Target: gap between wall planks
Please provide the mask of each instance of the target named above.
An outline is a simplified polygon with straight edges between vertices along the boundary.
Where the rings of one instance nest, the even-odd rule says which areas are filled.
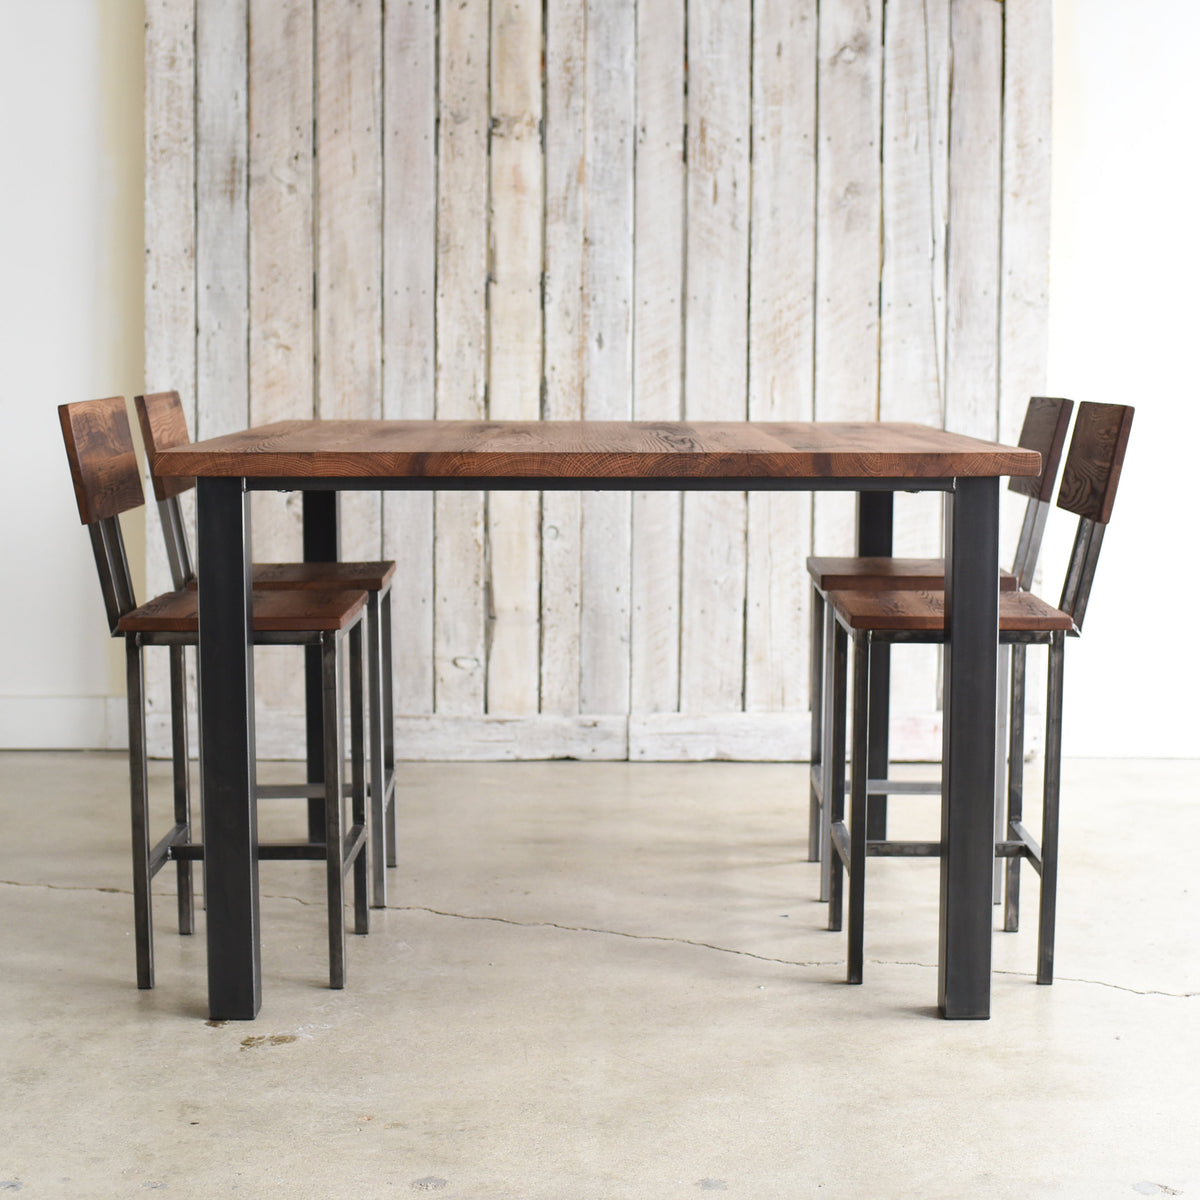
[[[178,388],[197,436],[290,416],[847,419],[917,420],[1013,441],[1028,396],[1043,389],[1048,246],[1051,12],[1042,0],[757,0],[743,7],[710,0],[476,0],[460,6],[425,0],[146,0],[146,389]],[[853,498],[830,495],[384,494],[343,496],[343,555],[395,557],[395,681],[401,753],[414,757],[801,758],[807,755],[807,553],[851,551]],[[903,756],[938,754],[937,667],[933,656],[897,667],[893,746]],[[301,754],[299,673],[281,657],[258,667],[259,747],[273,755]],[[299,498],[255,494],[255,557],[266,560],[299,554]],[[897,497],[897,553],[936,553],[942,517],[935,503]],[[165,751],[166,671],[150,668],[156,752]],[[148,586],[169,585],[159,538],[148,537]]]

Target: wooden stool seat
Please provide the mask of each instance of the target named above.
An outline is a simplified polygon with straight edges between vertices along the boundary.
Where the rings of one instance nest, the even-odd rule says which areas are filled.
[[[846,626],[855,630],[863,629],[881,633],[891,631],[923,631],[937,634],[940,641],[945,625],[945,593],[941,591],[834,591],[827,593],[826,599]],[[1074,625],[1070,616],[1028,591],[1001,592],[999,599],[999,632],[1074,632]]]
[[[944,588],[945,564],[943,558],[905,558],[861,556],[826,557],[810,556],[807,560],[808,572],[815,586],[822,592],[849,589],[876,590],[882,591],[908,589],[940,590]],[[1016,591],[1018,582],[1016,575],[1003,569],[1000,573],[1000,591]]]
[[[305,588],[291,591],[267,591],[253,594],[253,626],[255,633],[310,632],[336,632],[345,629],[357,619],[368,601],[366,591],[319,592]],[[173,633],[198,635],[198,592],[184,588],[157,596],[122,616],[117,625],[118,633]]]
[[[395,561],[382,561],[259,563],[253,564],[253,586],[262,590],[277,589],[350,590],[380,591],[390,584],[396,570]]]
[[[361,590],[378,592],[390,586],[396,567],[394,561],[330,562],[265,562],[252,564],[252,586],[263,591],[289,589],[311,589],[320,591]],[[194,576],[186,580],[186,588],[195,591],[199,580]]]

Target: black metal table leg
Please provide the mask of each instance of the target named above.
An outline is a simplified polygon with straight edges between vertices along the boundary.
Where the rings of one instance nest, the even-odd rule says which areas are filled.
[[[868,779],[882,779],[887,777],[889,768],[890,644],[878,643],[872,650],[868,703],[870,708],[867,760]],[[862,556],[891,556],[893,552],[893,493],[888,491],[858,493],[857,520],[857,555]],[[867,835],[870,840],[881,840],[887,837],[887,795],[877,795],[868,797]]]
[[[261,1005],[254,711],[254,686],[251,603],[251,546],[248,498],[241,478],[201,478],[197,482],[197,513],[199,577],[199,681],[201,775],[204,788],[204,862],[210,1018],[216,1020],[255,1018]]]
[[[990,1014],[993,828],[993,807],[996,761],[995,719],[998,628],[998,482],[997,478],[959,478],[946,501],[946,636],[944,654],[942,837],[939,941],[939,1007],[944,1017],[955,1019],[986,1019]]]
[[[305,490],[302,495],[303,539],[303,557],[305,562],[325,562],[340,560],[338,495],[336,491]],[[321,783],[324,779],[324,742],[322,706],[322,661],[320,647],[314,646],[305,649],[306,742],[307,778],[309,783]],[[308,827],[310,843],[322,843],[325,837],[325,805],[320,797],[308,801]]]

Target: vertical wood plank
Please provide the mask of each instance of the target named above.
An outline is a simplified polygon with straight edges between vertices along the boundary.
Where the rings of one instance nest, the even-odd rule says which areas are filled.
[[[999,371],[999,438],[1011,442],[1018,436],[1029,396],[1044,394],[1047,357],[1053,49],[1053,6],[1031,0],[1007,0],[1004,10]],[[1045,656],[1029,654],[1027,663],[1028,727],[1031,750],[1040,748],[1044,699]],[[1002,560],[1013,553],[1025,505],[1005,489],[1001,494],[1001,552]],[[1040,589],[1045,565],[1039,561],[1034,580],[1035,591]]]
[[[434,417],[435,273],[437,234],[437,172],[436,149],[437,93],[437,26],[434,0],[406,0],[386,4],[384,33],[383,352],[383,416],[388,419],[430,419]],[[392,590],[394,699],[397,714],[427,714],[433,712],[434,497],[428,492],[387,492],[383,499],[383,556],[395,560],[401,584]]]
[[[998,411],[1001,82],[1003,46],[1003,7],[992,0],[952,0],[951,13],[954,62],[951,89],[949,170],[949,207],[952,232],[948,255],[947,316],[946,425],[955,431],[987,438],[996,437]]]
[[[543,175],[541,144],[541,70],[542,40],[541,7],[532,0],[493,0],[491,37],[490,224],[488,407],[491,418],[535,420],[539,417],[542,357],[541,302]],[[488,498],[488,554],[491,589],[491,629],[487,677],[487,708],[490,713],[534,713],[539,707],[539,495],[535,492],[494,492]]]
[[[311,0],[251,0],[249,17],[249,420],[254,425],[313,414],[313,253],[312,230],[313,29]],[[301,493],[255,492],[251,496],[256,561],[296,561],[302,558]],[[261,707],[297,711],[303,708],[303,687],[295,650],[265,647],[257,653],[255,672],[256,701]]]
[[[151,0],[146,6],[145,53],[145,366],[147,390],[177,389],[190,416],[194,417],[195,327],[195,188],[194,165],[195,143],[195,33],[193,0]]]
[[[949,162],[950,84],[953,71],[953,49],[951,39],[951,0],[927,0],[925,7],[927,60],[926,66],[930,120],[930,136],[933,165],[931,188],[934,230],[933,310],[941,393],[942,423],[944,427],[946,400],[947,276],[949,232]]]
[[[589,0],[586,13],[585,150],[586,184],[584,282],[585,323],[583,416],[588,419],[629,419],[632,409],[633,169],[635,137],[635,68],[636,6],[633,0]],[[580,624],[581,710],[590,713],[627,713],[629,689],[631,497],[626,493],[583,493],[582,502],[581,620]]]
[[[177,389],[195,431],[196,302],[195,245],[195,21],[193,0],[149,0],[145,8],[145,185],[144,218],[145,257],[144,292],[145,383],[147,391]],[[146,536],[146,588],[150,597],[172,587],[163,540],[150,517]],[[170,698],[167,655],[147,655],[147,703],[150,713],[169,713]],[[150,752],[157,757],[170,754],[170,738],[155,734],[151,725]]]
[[[381,199],[381,0],[316,0],[316,259],[317,415],[326,418],[379,417],[381,413],[382,298]],[[377,493],[363,492],[342,495],[342,553],[345,558],[377,559],[381,552],[381,500]]]
[[[252,425],[314,415],[313,345],[313,102],[313,29],[311,0],[251,0],[249,57],[249,414]],[[253,494],[256,557],[261,561],[295,561],[303,556],[299,495],[286,499],[268,493]]]
[[[247,289],[246,99],[247,95],[247,0],[213,0],[196,8],[196,248],[198,285],[196,291],[196,373],[197,407],[196,436],[204,438],[245,428],[248,412],[247,327],[250,316]]]
[[[945,268],[933,233],[945,217],[937,210],[933,182],[938,169],[936,135],[931,119],[936,107],[929,74],[929,53],[924,0],[891,0],[886,9],[884,47],[882,210],[883,248],[881,282],[879,415],[882,420],[910,420],[941,425],[941,365],[939,361],[934,284]],[[901,548],[901,539],[913,537],[908,529],[896,528],[896,554],[936,553],[936,542],[923,550]],[[929,531],[921,529],[922,541]]]
[[[812,398],[815,178],[817,6],[813,0],[758,0],[754,16],[753,79],[753,177],[751,227],[748,415],[751,420],[812,420]],[[807,699],[807,609],[809,594],[805,569],[811,534],[811,496],[806,493],[750,493],[748,498],[745,708],[749,711],[803,710]]]
[[[912,420],[940,427],[943,421],[943,376],[941,323],[944,319],[946,131],[936,124],[948,109],[948,7],[944,0],[890,0],[885,9],[884,48],[882,216],[883,222],[880,333],[880,420]],[[932,712],[939,689],[938,653],[930,647],[919,647],[892,651],[901,668],[891,674],[892,709],[897,713]],[[942,505],[936,496],[895,496],[893,552],[905,556],[934,556],[940,553]]]
[[[196,112],[197,418],[193,434],[202,439],[246,427],[248,416],[248,203],[247,194],[248,0],[214,0],[196,6]]]
[[[685,63],[685,6],[682,0],[659,0],[637,5],[637,131],[635,177],[634,376],[633,416],[637,419],[677,420],[682,416]],[[631,712],[675,711],[679,700],[679,610],[682,496],[671,492],[641,492],[633,495],[632,516],[631,702]]]
[[[1050,45],[1047,13],[1031,0],[838,0],[756,0],[752,8],[706,0],[509,0],[441,6],[434,0],[207,0],[193,29],[194,0],[147,0],[147,387],[180,389],[199,436],[300,412],[318,385],[320,414],[410,417],[714,417],[938,420],[938,377],[949,427],[1011,438],[1043,371]],[[380,531],[406,582],[395,596],[397,706],[432,722],[430,743],[452,745],[462,718],[509,712],[528,721],[633,710],[660,724],[637,735],[643,756],[670,742],[672,755],[707,754],[744,703],[739,747],[776,737],[759,721],[803,706],[805,525],[822,553],[852,548],[852,500],[827,496],[680,497],[544,495],[499,497],[488,507],[478,493],[345,497],[346,554],[378,556]],[[298,526],[277,497],[255,496],[258,557],[295,557]],[[896,552],[931,552],[938,519],[898,497]],[[899,708],[931,712],[923,666],[896,681]],[[516,722],[506,754],[549,753],[547,736]],[[270,728],[286,728],[288,697],[259,672]],[[147,550],[151,587],[166,577],[157,537]],[[305,182],[306,163],[316,116],[316,175]],[[545,32],[544,92],[534,49]],[[488,551],[494,622],[485,619]],[[681,697],[696,729],[671,714]]]
[[[439,81],[436,408],[438,418],[481,419],[485,416],[487,228],[488,6],[480,3],[442,6],[439,36]],[[435,497],[435,695],[437,712],[452,715],[478,714],[484,710],[485,678],[483,499],[481,492],[439,492]]]
[[[687,305],[685,343],[685,411],[689,420],[746,418],[750,178],[750,22],[748,9],[714,0],[692,0],[688,13]],[[746,579],[746,498],[737,493],[689,493],[684,499],[680,687],[681,712],[732,712],[742,708],[744,679],[744,610]]]
[[[195,144],[196,148],[196,409],[193,436],[204,438],[244,428],[248,421],[248,156],[247,133],[248,77],[248,0],[216,0],[196,6]],[[188,493],[187,522],[194,527],[194,493]]]
[[[560,0],[546,9],[544,296],[543,418],[550,419],[580,419],[583,414],[584,351],[583,276],[585,151],[584,142],[586,16],[584,0]],[[547,492],[542,495],[541,628],[540,705],[543,713],[565,715],[580,712],[581,494],[570,492]]]
[[[878,417],[879,289],[881,242],[881,178],[882,0],[821,6],[818,40],[817,281],[815,348],[815,418],[819,420],[874,420]],[[854,506],[852,497],[818,493],[814,498],[814,548],[822,555],[854,552]]]
[[[1044,394],[1047,350],[1047,332],[1050,190],[1051,95],[1053,56],[1053,14],[1051,6],[1031,0],[1007,0],[1004,16],[1000,334],[999,437],[1011,443],[1018,437],[1029,396]],[[1023,504],[1002,502],[1002,555],[1010,552]]]

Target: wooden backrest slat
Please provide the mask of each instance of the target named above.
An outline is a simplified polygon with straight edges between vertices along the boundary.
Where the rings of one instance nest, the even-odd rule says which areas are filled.
[[[141,506],[144,502],[139,469],[124,399],[118,396],[104,399],[61,405],[58,410],[81,522],[86,525],[111,517]]]
[[[1124,458],[1134,411],[1131,406],[1088,402],[1080,404],[1057,503],[1060,508],[1101,524],[1109,521]]]
[[[192,488],[195,483],[194,479],[160,477],[156,467],[156,458],[161,451],[191,444],[185,413],[177,390],[136,396],[135,403],[151,473],[156,499],[166,501]]]
[[[1009,490],[1034,500],[1047,501],[1052,499],[1073,405],[1072,400],[1049,397],[1032,397],[1029,401],[1018,444],[1023,448],[1038,451],[1042,457],[1042,470],[1039,476],[1014,476],[1010,478]]]

